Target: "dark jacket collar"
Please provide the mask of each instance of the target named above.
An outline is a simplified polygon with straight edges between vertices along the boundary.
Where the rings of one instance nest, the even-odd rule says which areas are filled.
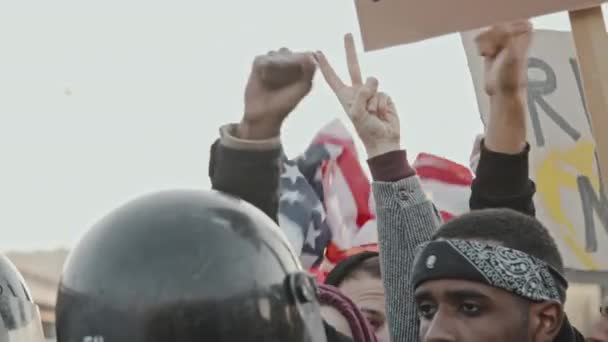
[[[576,328],[572,326],[567,317],[565,317],[564,322],[557,337],[556,336],[555,342],[585,342],[585,338]]]

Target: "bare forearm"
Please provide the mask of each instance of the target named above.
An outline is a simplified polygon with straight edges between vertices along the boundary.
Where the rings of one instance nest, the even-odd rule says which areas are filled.
[[[496,94],[490,97],[490,113],[486,129],[485,145],[488,150],[495,152],[509,154],[518,154],[525,150],[527,145],[526,140],[526,119],[528,115],[527,99],[525,89],[517,93],[505,94]]]

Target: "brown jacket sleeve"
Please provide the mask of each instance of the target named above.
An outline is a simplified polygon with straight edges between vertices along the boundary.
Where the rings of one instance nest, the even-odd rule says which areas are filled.
[[[263,142],[249,142],[225,135],[231,133],[223,128],[222,138],[216,141],[211,148],[209,167],[209,175],[213,189],[223,192],[242,199],[250,203],[260,209],[276,222],[278,209],[279,195],[279,184],[281,168],[282,151],[280,142],[273,143]]]

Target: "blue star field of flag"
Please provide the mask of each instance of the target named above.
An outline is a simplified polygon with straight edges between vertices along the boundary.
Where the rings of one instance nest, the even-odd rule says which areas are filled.
[[[336,158],[341,152],[335,146],[324,144],[313,144],[306,150],[305,154],[294,160],[283,159],[283,172],[281,176],[280,183],[279,223],[298,254],[299,253],[304,267],[310,267],[317,266],[322,260],[325,249],[331,240],[332,235],[326,220],[326,215],[323,203],[323,192],[321,168],[324,162]]]

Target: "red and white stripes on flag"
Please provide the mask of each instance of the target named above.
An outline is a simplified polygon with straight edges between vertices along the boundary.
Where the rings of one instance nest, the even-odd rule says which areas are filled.
[[[446,159],[426,153],[420,153],[413,165],[422,184],[424,190],[440,212],[443,220],[446,221],[469,211],[469,200],[471,192],[470,188],[473,178],[471,171],[464,166]]]
[[[324,220],[322,229],[328,229],[331,236],[324,249],[324,261],[319,270],[315,268],[316,273],[323,273],[351,254],[366,250],[377,250],[378,239],[375,209],[370,182],[359,161],[352,136],[339,120],[334,120],[317,134],[307,152],[322,148],[326,156],[316,167],[314,180],[305,177],[310,188],[322,188],[316,193],[324,211]],[[425,191],[434,202],[445,221],[470,210],[468,204],[472,174],[468,168],[446,159],[426,153],[421,153],[413,165]],[[301,186],[290,186],[290,190],[303,192],[305,189]],[[280,211],[286,216],[295,216],[286,209]],[[306,230],[302,229],[303,236],[297,240],[306,240]],[[313,262],[305,263],[304,267],[311,267]],[[290,229],[293,236],[294,229]],[[308,153],[299,159],[305,158]],[[307,225],[300,223],[302,227]]]
[[[332,234],[332,238],[325,253],[326,260],[334,264],[345,258],[348,251],[353,248],[370,245],[374,248],[378,241],[375,212],[370,182],[360,164],[352,137],[347,130],[339,120],[335,120],[321,131],[317,137],[317,143],[330,143],[343,147],[342,153],[337,159],[325,164],[322,171],[323,181],[324,204],[326,211],[328,225]]]

